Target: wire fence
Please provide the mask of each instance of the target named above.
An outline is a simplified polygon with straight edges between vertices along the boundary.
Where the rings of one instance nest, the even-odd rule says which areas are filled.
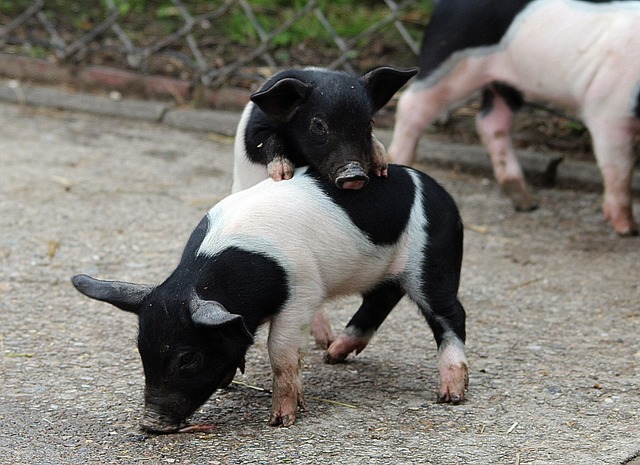
[[[285,8],[277,2],[238,0],[183,1],[177,0],[104,0],[96,1],[0,0],[0,52],[42,58],[72,66],[105,65],[134,70],[144,73],[168,75],[210,87],[229,85],[251,86],[279,69],[294,66],[313,65],[359,73],[379,65],[414,66],[423,25],[427,21],[431,0],[372,0],[357,2],[333,2],[317,0],[300,0],[288,3],[297,6]]]

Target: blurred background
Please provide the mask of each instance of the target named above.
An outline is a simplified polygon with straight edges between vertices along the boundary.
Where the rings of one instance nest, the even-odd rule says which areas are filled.
[[[303,65],[314,65],[360,73],[381,64],[408,66],[414,64],[423,27],[431,12],[431,0],[410,0],[398,2],[390,0],[250,0],[113,0],[0,0],[0,52],[42,59],[76,67],[99,65],[173,77],[191,82],[193,86],[212,87],[230,85],[250,88],[278,69]]]
[[[432,11],[432,0],[189,0],[0,0],[0,78],[65,87],[73,91],[108,92],[112,95],[167,100],[192,107],[239,110],[264,79],[284,68],[314,65],[361,74],[379,65],[408,67],[416,65],[422,33]],[[531,148],[542,152],[559,151],[572,157],[592,159],[590,141],[584,126],[578,121],[546,105],[530,104],[517,114],[514,130],[514,142],[517,148]],[[479,144],[474,119],[479,103],[476,98],[455,108],[430,128],[432,138],[461,144]],[[395,105],[393,101],[376,116],[377,127],[392,127]]]

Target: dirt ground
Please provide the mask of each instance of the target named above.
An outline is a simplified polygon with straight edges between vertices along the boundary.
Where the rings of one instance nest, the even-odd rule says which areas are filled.
[[[100,278],[158,283],[171,272],[190,233],[207,209],[230,190],[232,140],[209,133],[186,132],[156,124],[0,104],[0,464],[322,464],[633,464],[640,453],[640,343],[636,335],[640,324],[640,238],[619,239],[602,220],[599,193],[540,189],[541,208],[530,214],[514,213],[492,180],[419,165],[446,186],[458,202],[467,228],[460,297],[468,313],[467,347],[471,376],[467,401],[455,406],[436,404],[437,370],[435,346],[429,329],[411,302],[402,300],[365,351],[344,365],[323,365],[321,352],[310,345],[303,368],[308,408],[290,429],[267,427],[270,394],[255,388],[270,388],[270,374],[263,329],[248,356],[246,372],[231,389],[217,393],[195,415],[192,421],[217,425],[210,433],[150,436],[139,431],[144,380],[135,344],[136,324],[134,316],[83,297],[69,284],[71,275],[84,272]],[[328,305],[337,332],[356,309],[358,299],[350,298]]]

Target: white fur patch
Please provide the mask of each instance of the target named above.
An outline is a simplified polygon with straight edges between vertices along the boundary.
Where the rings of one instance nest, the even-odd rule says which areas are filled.
[[[239,122],[234,142],[234,162],[232,192],[234,193],[251,187],[266,179],[268,175],[267,169],[265,165],[251,162],[247,155],[245,143],[245,131],[252,111],[255,105],[253,102],[249,102],[244,109]]]
[[[452,367],[459,367],[467,365],[467,360],[464,351],[464,344],[456,337],[449,337],[443,341],[439,350],[439,359],[438,363],[441,373]]]
[[[400,241],[401,245],[399,248],[400,252],[394,262],[393,273],[401,273],[403,285],[407,292],[408,296],[422,306],[426,311],[429,307],[423,292],[424,281],[421,273],[423,266],[424,252],[429,243],[424,231],[427,227],[428,219],[426,218],[422,201],[423,191],[422,181],[416,172],[409,171],[415,186],[414,200],[407,226]]]
[[[346,213],[338,207],[317,187],[312,179],[301,175],[306,169],[302,168],[289,180],[276,182],[268,179],[251,188],[234,194],[221,201],[209,211],[209,229],[198,250],[199,255],[212,256],[231,246],[273,257],[285,270],[290,280],[292,289],[299,294],[313,293],[320,299],[366,291],[379,282],[392,270],[397,273],[399,268],[390,266],[398,256],[398,245],[376,247],[350,219]],[[414,260],[408,251],[402,251],[407,261]],[[417,245],[406,239],[403,244],[410,245],[413,251]],[[412,213],[411,224],[417,221]]]

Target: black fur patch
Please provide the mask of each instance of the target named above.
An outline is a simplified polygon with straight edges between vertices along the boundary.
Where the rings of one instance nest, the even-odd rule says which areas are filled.
[[[197,251],[205,237],[209,227],[209,222],[206,214],[195,229],[190,236],[181,256],[181,263],[190,260],[194,259]]]
[[[431,19],[424,32],[419,60],[419,70],[418,79],[426,78],[454,53],[465,49],[498,44],[515,18],[532,0],[442,0],[436,3]]]
[[[177,297],[187,303],[193,288],[203,300],[214,300],[222,304],[228,311],[242,315],[249,331],[253,333],[265,318],[279,311],[289,296],[288,280],[284,269],[273,259],[265,256],[231,247],[212,257],[196,255],[199,248],[209,228],[208,216],[205,216],[192,233],[183,252],[180,264],[174,272],[161,286],[165,292],[167,302]]]
[[[460,272],[463,254],[463,227],[455,201],[448,192],[440,188],[433,179],[426,177],[422,200],[428,220],[429,253],[426,253],[423,259],[423,278],[425,293],[432,312],[425,315],[439,347],[446,329],[451,329],[461,340],[465,342],[465,311],[456,297],[460,279]]]
[[[494,45],[500,42],[518,14],[524,10],[527,5],[537,0],[440,0],[435,3],[431,18],[425,29],[419,59],[419,70],[418,79],[425,79],[455,52],[471,48]],[[612,3],[613,0],[582,0],[586,3]]]
[[[346,190],[337,188],[334,184],[324,178],[316,171],[310,169],[305,175],[313,177],[317,181],[318,185],[332,200],[336,204],[345,211],[356,226],[368,235],[371,241],[377,245],[389,245],[398,241],[408,222],[415,197],[415,185],[406,168],[396,165],[389,165],[388,179],[372,176],[367,186],[359,190]]]
[[[198,255],[189,263],[182,262],[176,273],[188,273],[184,280],[191,280],[198,295],[205,300],[214,300],[220,303],[229,311],[243,316],[246,327],[253,334],[260,324],[267,318],[280,310],[289,297],[289,287],[286,272],[275,260],[269,257],[234,247],[229,247],[213,257]],[[183,280],[178,278],[179,284]]]
[[[524,103],[524,99],[522,93],[516,89],[508,85],[496,82],[494,82],[489,86],[484,88],[482,94],[482,102],[480,110],[480,114],[484,116],[488,115],[493,109],[495,96],[498,95],[503,98],[510,109],[514,112],[520,109]]]

